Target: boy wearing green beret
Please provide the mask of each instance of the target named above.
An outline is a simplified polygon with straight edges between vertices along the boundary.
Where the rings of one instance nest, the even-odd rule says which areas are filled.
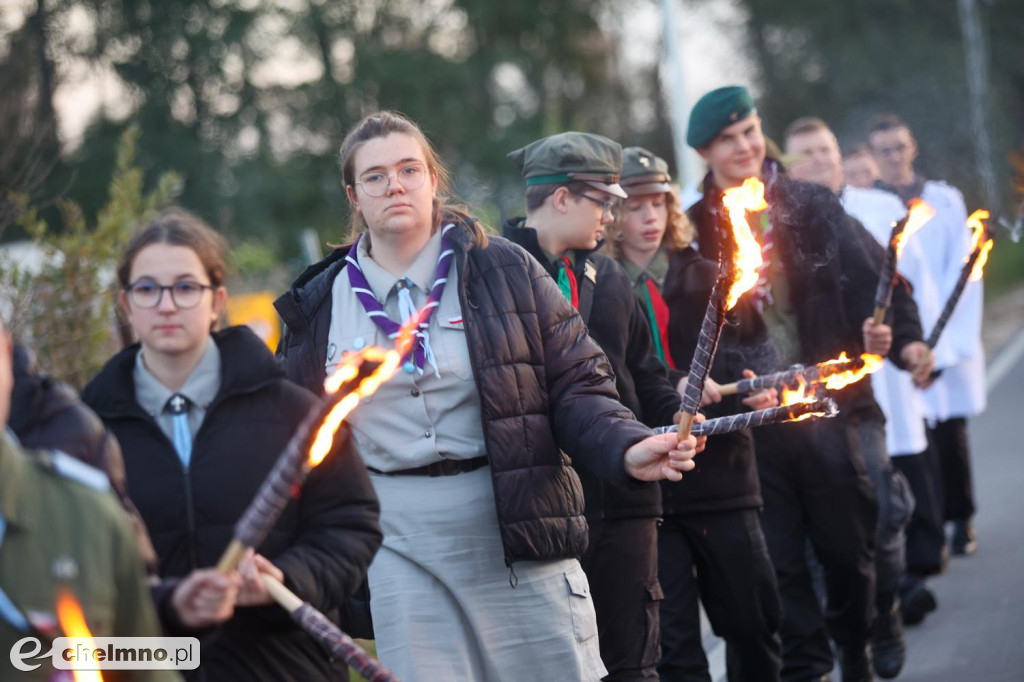
[[[777,576],[784,612],[782,627],[784,680],[819,680],[833,668],[829,635],[836,641],[843,682],[874,679],[868,643],[874,616],[876,493],[865,469],[864,451],[884,447],[884,433],[877,430],[879,410],[866,380],[835,394],[841,413],[836,419],[800,422],[756,429],[754,434],[764,505],[762,523]],[[780,356],[781,365],[816,363],[836,357],[843,351],[852,356],[866,352],[889,356],[898,366],[906,366],[899,353],[912,339],[884,324],[872,325],[873,295],[879,276],[877,266],[857,239],[841,238],[847,231],[845,213],[837,197],[826,188],[788,179],[778,162],[766,157],[766,143],[752,98],[746,88],[733,86],[706,93],[692,109],[687,139],[709,165],[701,199],[687,211],[698,232],[699,250],[704,257],[715,261],[732,238],[718,231],[722,192],[757,176],[765,183],[768,210],[748,217],[765,259],[756,286],[748,293],[760,314],[761,332]],[[805,551],[808,538],[824,568],[828,606],[823,614],[811,582]]]

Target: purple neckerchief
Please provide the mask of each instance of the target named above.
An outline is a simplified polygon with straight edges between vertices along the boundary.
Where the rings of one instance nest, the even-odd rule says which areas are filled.
[[[439,376],[437,365],[429,348],[429,337],[427,329],[434,310],[438,305],[447,280],[454,254],[453,244],[447,233],[454,227],[454,222],[442,227],[441,248],[434,280],[423,308],[419,310],[420,320],[411,351],[415,368],[423,375],[425,363],[429,355],[435,370],[435,374]],[[363,235],[360,235],[346,256],[346,260],[351,267],[346,267],[350,285],[367,314],[382,331],[391,339],[395,339],[400,331],[402,323],[391,320],[373,293],[358,263],[358,244]]]

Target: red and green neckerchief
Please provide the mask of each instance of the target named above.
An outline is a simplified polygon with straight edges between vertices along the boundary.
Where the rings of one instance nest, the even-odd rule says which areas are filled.
[[[578,309],[579,305],[579,296],[577,280],[573,268],[572,263],[568,257],[563,256],[562,258],[557,260],[558,271],[556,281],[562,293],[574,308]]]
[[[642,299],[651,325],[653,339],[656,352],[661,362],[671,369],[676,369],[669,350],[668,335],[669,309],[661,295],[658,287],[653,278],[645,273],[641,276],[644,284]]]

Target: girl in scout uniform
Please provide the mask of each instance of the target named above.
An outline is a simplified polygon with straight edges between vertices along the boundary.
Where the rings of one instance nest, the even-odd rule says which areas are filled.
[[[352,129],[341,148],[342,182],[352,209],[354,241],[307,270],[275,304],[287,326],[280,348],[291,377],[314,390],[344,354],[370,344],[391,348],[397,327],[415,310],[424,310],[414,347],[401,370],[348,418],[356,447],[366,463],[381,502],[384,543],[368,572],[374,632],[379,659],[405,682],[445,680],[600,680],[606,672],[601,662],[589,585],[578,561],[588,542],[581,487],[569,460],[599,476],[621,480],[675,478],[691,468],[696,443],[653,436],[618,403],[607,361],[554,281],[526,252],[501,238],[489,237],[471,217],[448,202],[448,173],[421,131],[411,121],[389,111],[367,116]]]
[[[174,581],[215,565],[233,535],[233,528],[292,434],[317,398],[287,380],[270,352],[254,333],[241,326],[213,332],[226,301],[223,242],[210,228],[185,211],[173,210],[158,215],[130,242],[118,266],[120,302],[139,342],[115,355],[85,389],[83,396],[116,436],[123,449],[129,495],[136,503],[155,546],[165,584],[154,593],[161,617],[168,632],[198,634],[189,613],[203,604],[185,602]],[[380,541],[377,502],[362,464],[352,453],[334,452],[312,472],[297,499],[289,504],[255,556],[247,557],[239,572],[245,577],[232,616],[204,640],[198,680],[338,679],[346,670],[340,662],[334,662],[269,599],[255,570],[273,575],[320,610],[329,613],[357,588]]]

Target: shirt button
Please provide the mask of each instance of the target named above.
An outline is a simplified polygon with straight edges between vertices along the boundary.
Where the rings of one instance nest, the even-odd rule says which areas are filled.
[[[420,390],[417,388],[413,388],[410,393],[412,397],[418,397],[420,394]]]
[[[426,438],[430,438],[432,436],[432,432],[428,430],[424,433],[424,437]]]

